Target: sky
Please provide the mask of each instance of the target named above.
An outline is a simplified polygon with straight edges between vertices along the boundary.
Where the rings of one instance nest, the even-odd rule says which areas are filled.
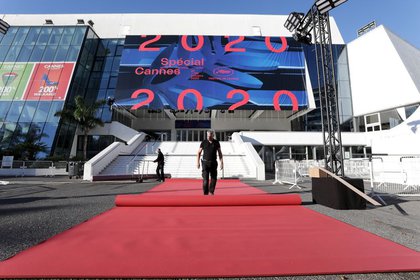
[[[40,14],[51,13],[55,14],[72,13],[197,13],[248,14],[275,14],[286,15],[293,11],[306,13],[315,0],[211,0],[205,1],[191,0],[72,0],[0,0],[0,14]],[[383,25],[397,35],[420,50],[420,0],[350,0],[331,11],[330,15],[334,17],[345,41],[347,43],[357,38],[357,30],[372,21],[376,21],[377,25]]]

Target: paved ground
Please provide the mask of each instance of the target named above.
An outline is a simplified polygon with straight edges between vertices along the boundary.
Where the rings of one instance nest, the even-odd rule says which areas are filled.
[[[122,194],[132,194],[145,192],[157,184],[153,181],[141,183],[129,182],[102,182],[90,183],[64,177],[57,177],[53,178],[19,178],[1,179],[12,182],[8,185],[0,185],[0,260],[4,260],[55,235],[87,220],[113,207],[115,195]],[[420,198],[399,198],[383,197],[389,205],[377,208],[369,208],[365,210],[336,210],[312,203],[312,198],[310,184],[303,184],[301,191],[296,188],[289,190],[287,185],[272,184],[272,181],[256,181],[246,180],[247,183],[271,193],[300,193],[304,206],[319,212],[399,243],[420,252]],[[334,279],[420,279],[420,273],[389,273],[385,274],[366,274],[289,277],[253,278],[248,279]]]

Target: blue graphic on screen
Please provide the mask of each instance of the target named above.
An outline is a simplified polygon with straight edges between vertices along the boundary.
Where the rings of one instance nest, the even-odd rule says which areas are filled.
[[[308,107],[308,97],[305,78],[305,60],[302,46],[290,38],[273,37],[268,39],[264,37],[214,36],[142,36],[126,36],[120,65],[118,81],[115,95],[116,103],[125,106],[133,106],[142,102],[141,109],[180,109],[180,103],[185,110],[196,109],[227,109],[236,104],[240,104],[234,109],[257,109],[274,110],[276,101],[282,110],[303,109]],[[143,93],[132,96],[138,89],[146,89],[153,92],[153,96]],[[280,94],[274,101],[276,94],[280,91],[287,91],[289,94]],[[197,107],[201,101],[201,108]],[[294,100],[289,95],[295,96]],[[196,93],[192,94],[191,89]]]

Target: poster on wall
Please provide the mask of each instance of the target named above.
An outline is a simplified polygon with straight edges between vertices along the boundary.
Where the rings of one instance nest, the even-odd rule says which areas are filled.
[[[119,73],[115,96],[115,100],[121,105],[128,106],[133,110],[141,108],[152,109],[173,109],[177,110],[198,109],[225,109],[229,110],[242,109],[289,110],[297,111],[308,107],[308,97],[305,78],[305,61],[303,47],[291,38],[277,37],[229,36],[163,36],[157,35],[151,36],[139,35],[126,37],[120,65]]]
[[[6,62],[0,65],[0,100],[5,100],[21,99],[24,93],[34,67],[34,63],[8,63]]]
[[[75,63],[61,62],[46,62],[44,63],[37,63],[31,76],[30,81],[23,97],[24,100],[65,100],[66,95],[69,87]]]

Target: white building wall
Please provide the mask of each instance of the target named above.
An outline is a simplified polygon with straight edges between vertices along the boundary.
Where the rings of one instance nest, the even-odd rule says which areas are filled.
[[[411,104],[420,102],[420,94],[418,89],[389,36],[386,29],[382,26],[380,26],[348,44],[349,67],[353,101],[353,110],[354,116],[362,116],[367,114],[405,106]]]
[[[24,14],[12,14],[4,15],[3,19],[11,25],[41,25],[45,24],[45,19],[51,19],[55,25],[75,25],[78,19],[82,19],[87,23],[91,19],[94,23],[94,29],[100,38],[123,38],[127,35],[237,35],[260,36],[284,36],[291,37],[292,34],[283,26],[288,15],[254,15],[232,14],[132,14],[128,13],[124,14],[114,14],[109,14]],[[342,44],[344,43],[343,39],[333,18],[331,24],[333,43]]]

